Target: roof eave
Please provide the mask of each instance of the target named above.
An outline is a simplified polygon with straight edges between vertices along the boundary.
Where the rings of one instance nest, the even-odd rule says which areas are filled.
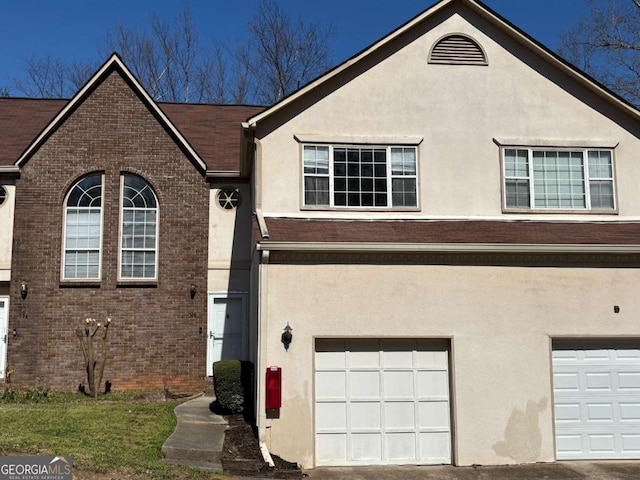
[[[257,249],[263,251],[321,252],[343,252],[378,253],[382,252],[393,253],[486,253],[561,254],[640,254],[640,244],[634,245],[627,245],[613,244],[609,245],[597,244],[523,244],[501,243],[418,243],[344,242],[294,242],[262,240],[258,242]]]

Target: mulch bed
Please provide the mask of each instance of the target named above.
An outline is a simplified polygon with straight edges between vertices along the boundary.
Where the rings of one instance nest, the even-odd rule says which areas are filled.
[[[257,476],[266,478],[299,479],[304,476],[302,471],[296,463],[292,463],[272,454],[275,467],[270,467],[264,460],[260,451],[258,439],[253,427],[250,423],[246,421],[242,414],[235,415],[224,415],[230,425],[225,435],[221,460],[224,472],[232,475],[243,476]]]

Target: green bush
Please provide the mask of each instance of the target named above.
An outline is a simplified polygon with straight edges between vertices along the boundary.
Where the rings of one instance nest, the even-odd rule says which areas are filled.
[[[15,389],[6,387],[2,390],[0,390],[0,403],[29,403],[48,402],[52,400],[55,394],[50,389],[34,387],[22,389]]]
[[[244,411],[251,411],[253,375],[253,367],[252,363],[248,361],[232,360],[221,360],[213,364],[213,379],[217,405],[220,410],[225,413],[241,413]]]

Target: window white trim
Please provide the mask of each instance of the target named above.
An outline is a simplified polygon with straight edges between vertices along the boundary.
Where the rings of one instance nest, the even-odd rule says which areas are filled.
[[[100,280],[102,276],[102,255],[104,220],[104,210],[103,206],[104,190],[104,174],[96,173],[92,173],[84,176],[76,181],[69,189],[64,198],[63,205],[63,209],[64,213],[63,218],[61,264],[61,270],[60,275],[61,281],[76,281],[80,282]],[[72,248],[67,246],[68,220],[69,210],[72,208],[86,210],[100,210],[100,227],[99,242],[97,250],[98,252],[98,268],[96,276],[76,277],[66,275],[68,255],[68,251]],[[93,206],[85,207],[76,206],[72,207],[67,206],[71,194],[82,181],[91,176],[100,176],[100,207]],[[76,248],[76,250],[82,250],[87,252],[94,249],[84,248],[82,249]]]
[[[120,174],[119,217],[118,256],[118,282],[155,282],[158,278],[159,257],[158,253],[159,247],[159,229],[160,215],[158,198],[152,186],[147,180],[140,176],[132,173],[124,173]],[[134,212],[134,218],[133,226],[135,232],[135,213],[148,213],[153,212],[155,215],[155,228],[154,237],[155,241],[153,247],[143,246],[139,246],[125,247],[123,241],[125,234],[125,212]],[[131,207],[125,206],[125,177],[136,177],[145,183],[145,187],[152,193],[155,203],[155,207]],[[154,253],[154,259],[153,268],[154,276],[134,276],[132,271],[132,275],[123,275],[124,251],[134,253]],[[142,240],[146,239],[147,233],[146,230],[142,236]],[[149,265],[146,262],[142,264],[143,268]],[[135,240],[135,233],[130,239]],[[146,222],[143,227],[146,229]]]
[[[504,146],[501,149],[502,194],[503,210],[510,212],[528,212],[532,211],[557,212],[567,211],[574,212],[594,212],[617,213],[614,150],[605,148],[572,148]],[[609,158],[608,165],[609,175],[598,175],[596,171],[599,165],[591,164],[595,154]],[[610,189],[610,194],[599,195],[604,201],[610,202],[611,206],[593,205],[598,197],[597,185]],[[545,171],[547,154],[551,158],[556,158],[556,167]],[[560,170],[560,160],[568,162],[564,170]],[[509,166],[507,161],[508,155],[512,159]]]
[[[300,146],[301,184],[301,208],[324,210],[328,209],[345,210],[419,210],[419,164],[418,149],[416,145],[341,144],[305,143]],[[359,151],[358,166],[370,166],[371,172],[364,175],[360,169],[357,174],[349,171],[354,164],[348,161],[348,155],[354,151]],[[402,180],[413,182],[413,189],[406,190],[394,189],[394,183],[399,186]],[[393,163],[399,153],[402,157],[402,172],[398,173],[397,163]],[[346,155],[343,161],[336,161],[336,152]],[[362,160],[362,153],[370,153],[371,161]],[[379,153],[384,153],[384,162],[375,161]],[[343,162],[345,171],[339,174],[335,173]],[[394,201],[394,196],[402,196],[403,204]],[[358,189],[351,188],[351,182],[358,182]],[[405,153],[409,158],[413,156],[413,161],[405,162]],[[359,201],[352,201],[355,195],[359,196]],[[315,154],[306,155],[314,150]],[[320,197],[327,200],[319,200]]]
[[[381,136],[371,135],[355,135],[331,134],[296,133],[293,138],[301,143],[318,144],[338,144],[361,145],[383,145],[406,146],[419,146],[423,141],[424,137],[415,135],[403,136],[385,135]]]

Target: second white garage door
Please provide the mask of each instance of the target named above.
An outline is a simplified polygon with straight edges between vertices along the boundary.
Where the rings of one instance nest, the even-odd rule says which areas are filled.
[[[318,340],[316,344],[315,363],[315,419],[316,465],[447,464],[451,463],[451,449],[448,358],[448,341],[435,340]]]
[[[640,350],[635,346],[610,344],[586,346],[582,344],[572,345],[554,345],[553,356],[553,375],[555,406],[556,449],[557,459],[640,459]]]

